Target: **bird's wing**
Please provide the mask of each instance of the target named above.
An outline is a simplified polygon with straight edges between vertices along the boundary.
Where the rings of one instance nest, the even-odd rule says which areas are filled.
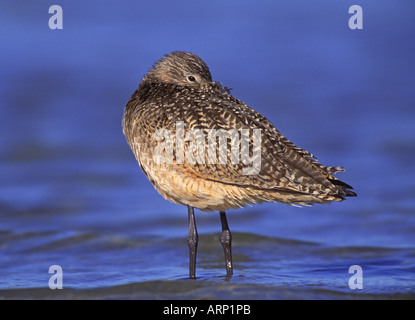
[[[190,129],[199,129],[200,138],[205,138],[205,145],[204,152],[197,149],[197,137],[193,140],[184,142],[184,153],[194,154],[195,163],[176,164],[177,170],[206,179],[223,183],[263,189],[288,190],[305,193],[332,194],[347,195],[341,193],[339,188],[342,184],[333,182],[338,180],[332,176],[337,171],[343,171],[342,167],[327,167],[320,164],[312,154],[296,146],[286,138],[262,115],[228,94],[207,98],[193,101],[190,108],[180,106],[180,113],[172,112],[176,121],[183,121],[185,136]],[[212,131],[217,133],[221,129],[227,133],[226,164],[222,164],[219,159],[220,139],[216,139],[216,160],[213,164],[208,151],[212,146],[208,143],[208,138]],[[238,131],[239,142],[237,146],[238,160],[232,164],[232,143],[231,136]],[[260,140],[255,136],[255,132],[260,134]],[[343,184],[342,189],[350,186]],[[242,131],[246,131],[243,137]],[[246,143],[241,142],[245,139]]]
[[[170,168],[187,175],[222,183],[254,188],[298,192],[310,194],[333,194],[346,197],[346,188],[352,188],[332,176],[337,171],[342,171],[342,167],[327,167],[317,162],[313,155],[290,142],[263,116],[226,92],[203,93],[171,91],[175,97],[164,96],[153,97],[143,108],[133,108],[143,97],[134,102],[134,94],[127,105],[136,113],[129,116],[135,121],[131,130],[141,130],[140,135],[133,132],[125,135],[132,137],[140,137],[140,141],[133,142],[146,146],[142,150],[154,150],[162,142],[166,142],[166,138],[156,139],[154,127],[172,133],[170,144],[173,144],[173,160]],[[216,137],[209,141],[209,135],[225,136],[226,148],[221,147],[220,138]],[[224,164],[220,161],[220,153],[226,159]]]

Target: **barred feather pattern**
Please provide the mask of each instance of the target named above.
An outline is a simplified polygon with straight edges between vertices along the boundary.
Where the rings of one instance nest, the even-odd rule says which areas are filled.
[[[344,171],[343,167],[330,167],[320,164],[312,154],[296,146],[278,131],[268,119],[231,95],[229,89],[212,80],[208,67],[197,55],[185,52],[173,52],[159,60],[142,80],[126,105],[123,120],[123,130],[129,144],[143,171],[160,194],[165,198],[175,203],[194,207],[204,211],[218,210],[223,211],[263,202],[279,202],[291,205],[310,205],[314,203],[328,203],[332,201],[342,201],[348,196],[355,196],[352,187],[334,177],[335,172]],[[186,135],[189,131],[196,132],[193,139],[207,139],[210,130],[237,130],[239,137],[239,160],[244,152],[252,155],[254,146],[253,131],[260,130],[260,170],[255,174],[244,174],[244,170],[251,166],[240,161],[236,163],[231,162],[231,144],[228,138],[226,149],[226,163],[211,163],[208,158],[208,153],[204,152],[198,162],[191,164],[185,161],[179,161],[181,156],[177,149],[173,148],[171,163],[155,163],[154,158],[154,151],[162,141],[155,139],[156,131],[164,129],[171,133],[173,146],[177,146],[177,135]],[[249,132],[249,141],[243,150],[241,130]],[[183,146],[183,152],[189,152],[193,141],[186,141]],[[177,132],[177,123],[183,123],[183,132]]]

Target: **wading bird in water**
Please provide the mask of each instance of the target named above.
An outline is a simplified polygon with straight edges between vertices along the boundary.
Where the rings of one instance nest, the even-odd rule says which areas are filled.
[[[189,272],[190,278],[195,278],[198,237],[194,213],[194,207],[203,211],[219,211],[222,230],[220,241],[224,251],[227,279],[233,274],[231,246],[231,236],[225,212],[230,209],[240,208],[251,204],[267,202],[278,202],[291,205],[310,205],[314,203],[326,204],[332,201],[342,201],[348,196],[357,196],[349,185],[333,177],[336,172],[345,170],[341,167],[330,167],[320,164],[312,154],[294,145],[275,128],[268,119],[231,95],[230,90],[213,81],[208,67],[203,60],[193,53],[185,52],[172,52],[157,61],[144,77],[126,105],[123,120],[123,131],[140,167],[159,193],[166,199],[188,207],[188,221],[189,227],[188,242],[190,253]]]

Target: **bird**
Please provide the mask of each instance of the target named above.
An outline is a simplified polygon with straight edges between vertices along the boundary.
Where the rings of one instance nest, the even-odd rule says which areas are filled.
[[[188,218],[189,278],[196,279],[196,259],[199,240],[194,209],[206,212],[218,211],[222,228],[220,242],[223,248],[227,280],[233,275],[232,248],[232,235],[228,225],[226,211],[264,202],[276,202],[296,206],[309,206],[315,203],[325,204],[340,201],[356,195],[351,186],[334,177],[334,173],[344,171],[343,167],[331,167],[320,164],[311,153],[293,144],[264,116],[233,96],[229,88],[213,80],[207,64],[196,54],[185,51],[174,51],[157,60],[144,76],[125,106],[122,122],[124,135],[142,170],[158,192],[166,199],[176,204],[187,206]]]

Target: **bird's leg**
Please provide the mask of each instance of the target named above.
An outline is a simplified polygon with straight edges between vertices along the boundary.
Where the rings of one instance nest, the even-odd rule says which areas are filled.
[[[191,279],[196,279],[195,273],[196,269],[196,258],[198,242],[198,235],[197,231],[195,218],[194,213],[194,208],[190,206],[188,206],[188,221],[189,233],[188,237],[189,255],[190,260],[189,261],[189,275]]]
[[[224,250],[225,262],[226,263],[227,279],[229,279],[233,273],[232,258],[231,244],[232,238],[228,225],[225,211],[221,212],[220,211],[220,216],[222,228],[222,232],[221,236],[220,241]]]

